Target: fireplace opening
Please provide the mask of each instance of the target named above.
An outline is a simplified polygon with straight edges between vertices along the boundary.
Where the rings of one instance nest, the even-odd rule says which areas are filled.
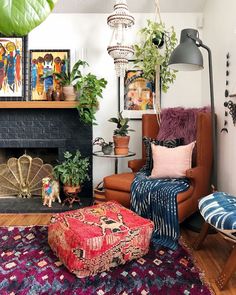
[[[32,158],[36,158],[37,157],[42,159],[44,163],[50,164],[54,167],[58,162],[58,148],[1,148],[0,151],[0,164],[4,164],[7,163],[8,159],[13,157],[18,158],[24,154],[31,156]]]

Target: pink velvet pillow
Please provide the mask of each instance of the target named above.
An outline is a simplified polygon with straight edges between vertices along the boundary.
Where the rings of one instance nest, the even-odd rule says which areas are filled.
[[[150,178],[178,178],[186,176],[186,170],[191,169],[192,157],[192,152],[195,145],[195,141],[187,145],[181,146],[174,148],[169,148],[152,144],[151,146],[152,148],[153,161],[154,163]]]

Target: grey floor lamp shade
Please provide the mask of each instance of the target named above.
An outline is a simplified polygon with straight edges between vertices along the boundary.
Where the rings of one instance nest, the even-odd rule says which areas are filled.
[[[216,188],[217,184],[217,172],[216,157],[217,153],[216,144],[216,124],[214,102],[213,75],[212,66],[212,58],[211,51],[209,47],[203,44],[199,37],[198,31],[194,29],[185,29],[181,31],[180,43],[173,51],[170,57],[169,62],[169,66],[170,68],[182,71],[192,71],[199,70],[203,69],[203,59],[202,54],[198,47],[201,47],[208,51],[209,76],[209,82],[210,98],[211,106],[212,128],[213,152],[212,182],[212,186]],[[200,231],[199,224],[198,220],[193,227],[192,225],[192,229],[196,231]]]
[[[184,71],[194,71],[203,69],[203,59],[202,54],[198,47],[197,48],[196,42],[195,40],[189,37],[190,36],[196,38],[198,38],[198,31],[193,29],[185,29],[181,31],[181,33],[180,44],[178,45],[172,53],[170,57],[169,63],[169,67],[177,70]]]

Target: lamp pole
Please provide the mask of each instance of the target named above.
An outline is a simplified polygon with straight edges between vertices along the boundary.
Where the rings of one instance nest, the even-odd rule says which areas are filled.
[[[209,78],[209,82],[211,110],[212,131],[213,152],[213,156],[212,175],[212,190],[215,191],[217,187],[217,164],[216,160],[217,154],[217,148],[216,127],[215,109],[214,100],[214,95],[213,80],[212,59],[212,54],[210,48],[204,44],[203,43],[199,38],[194,37],[190,34],[188,32],[187,36],[195,42],[198,47],[202,47],[203,48],[207,51],[208,55],[208,64]]]

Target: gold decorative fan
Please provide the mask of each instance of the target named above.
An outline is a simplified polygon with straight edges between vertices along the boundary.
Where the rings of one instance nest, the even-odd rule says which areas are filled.
[[[19,159],[15,158],[10,158],[7,162],[7,164],[0,164],[0,197],[9,196],[27,197],[28,198],[34,195],[41,196],[42,192],[42,179],[45,177],[52,177],[53,166],[47,164],[43,164],[42,159],[38,158],[33,158],[27,155],[22,155]]]

